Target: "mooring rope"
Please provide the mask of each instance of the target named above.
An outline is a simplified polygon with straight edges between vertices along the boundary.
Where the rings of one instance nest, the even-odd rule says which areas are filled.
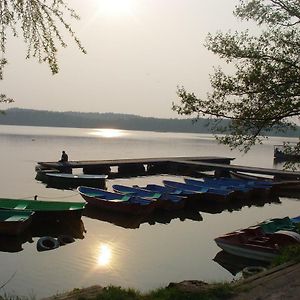
[[[0,289],[2,289],[13,279],[17,272],[17,270],[16,270],[7,281],[0,286]]]
[[[23,199],[31,199],[38,200],[38,198],[47,199],[59,199],[57,198],[61,199],[74,197],[79,194],[78,192],[74,192],[74,194],[65,196],[58,196],[52,197],[40,195],[32,195],[24,197],[20,197]]]

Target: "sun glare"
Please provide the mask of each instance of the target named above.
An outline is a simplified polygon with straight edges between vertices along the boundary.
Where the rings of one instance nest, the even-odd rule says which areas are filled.
[[[98,0],[99,2],[99,13],[100,13],[107,16],[130,16],[134,14],[134,0]]]
[[[102,244],[99,249],[98,257],[97,262],[98,266],[108,266],[110,264],[112,256],[112,250],[110,246],[106,244]]]
[[[126,135],[122,130],[116,129],[104,128],[102,129],[96,129],[89,133],[89,134],[101,137],[108,138],[113,138],[120,137]]]

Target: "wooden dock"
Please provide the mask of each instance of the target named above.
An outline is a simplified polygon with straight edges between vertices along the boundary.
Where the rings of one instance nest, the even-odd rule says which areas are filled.
[[[229,164],[235,158],[221,157],[216,157],[213,156],[209,157],[176,157],[154,158],[150,158],[128,159],[102,160],[75,161],[69,161],[68,163],[54,162],[38,162],[38,165],[42,165],[40,166],[51,169],[59,169],[63,165],[67,165],[72,168],[98,167],[107,166],[113,167],[114,166],[118,166],[134,164],[142,164],[146,165],[151,164],[157,164],[166,163],[180,161],[188,162],[190,161],[199,162],[216,163],[225,164]]]
[[[84,174],[106,174],[111,178],[115,177],[132,176],[169,173],[172,174],[180,172],[182,168],[186,169],[188,167],[176,163],[176,161],[193,162],[218,163],[219,164],[229,164],[235,158],[223,157],[216,157],[213,156],[209,157],[176,157],[154,158],[125,159],[107,160],[70,161],[66,163],[58,162],[38,162],[36,169],[37,171],[42,170],[57,170],[61,172],[67,172],[71,173],[73,169],[82,168]],[[112,172],[112,167],[117,167],[117,172]]]
[[[196,171],[208,171],[210,170],[221,173],[232,171],[264,175],[269,175],[290,178],[300,178],[300,171],[286,171],[267,168],[233,165],[229,163],[235,158],[225,157],[212,157],[176,157],[154,158],[125,159],[107,160],[70,161],[66,163],[56,162],[38,162],[37,170],[57,170],[61,172],[72,172],[73,169],[82,168],[84,174],[107,174],[109,178],[159,174],[191,174]],[[112,167],[117,167],[117,172],[112,172]]]

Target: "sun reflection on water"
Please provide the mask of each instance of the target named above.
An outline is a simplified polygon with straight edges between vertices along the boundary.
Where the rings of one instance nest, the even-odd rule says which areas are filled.
[[[91,132],[88,134],[94,135],[100,137],[109,138],[113,138],[125,136],[126,134],[123,130],[115,129],[105,128],[101,128],[103,129],[95,129]]]
[[[110,245],[106,244],[101,244],[99,248],[99,250],[97,260],[97,265],[103,267],[109,266],[111,264],[112,256],[112,249]]]

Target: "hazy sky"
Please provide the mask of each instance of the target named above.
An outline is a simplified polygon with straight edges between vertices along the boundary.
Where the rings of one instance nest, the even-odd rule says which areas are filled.
[[[219,65],[219,60],[203,46],[207,32],[225,31],[229,29],[238,30],[246,26],[233,16],[232,12],[239,0],[84,0],[70,0],[69,4],[82,16],[80,22],[73,20],[73,28],[87,51],[87,55],[82,54],[71,40],[67,37],[68,47],[60,50],[59,58],[60,70],[59,74],[52,76],[48,65],[40,64],[33,60],[25,60],[25,49],[21,39],[12,39],[8,40],[7,55],[10,64],[5,68],[4,80],[0,82],[0,91],[15,99],[15,103],[8,105],[2,104],[1,109],[15,107],[61,111],[106,112],[127,113],[155,117],[178,117],[171,109],[172,102],[177,100],[176,87],[182,85],[199,95],[205,95],[209,88],[209,75],[213,70],[213,66]]]

